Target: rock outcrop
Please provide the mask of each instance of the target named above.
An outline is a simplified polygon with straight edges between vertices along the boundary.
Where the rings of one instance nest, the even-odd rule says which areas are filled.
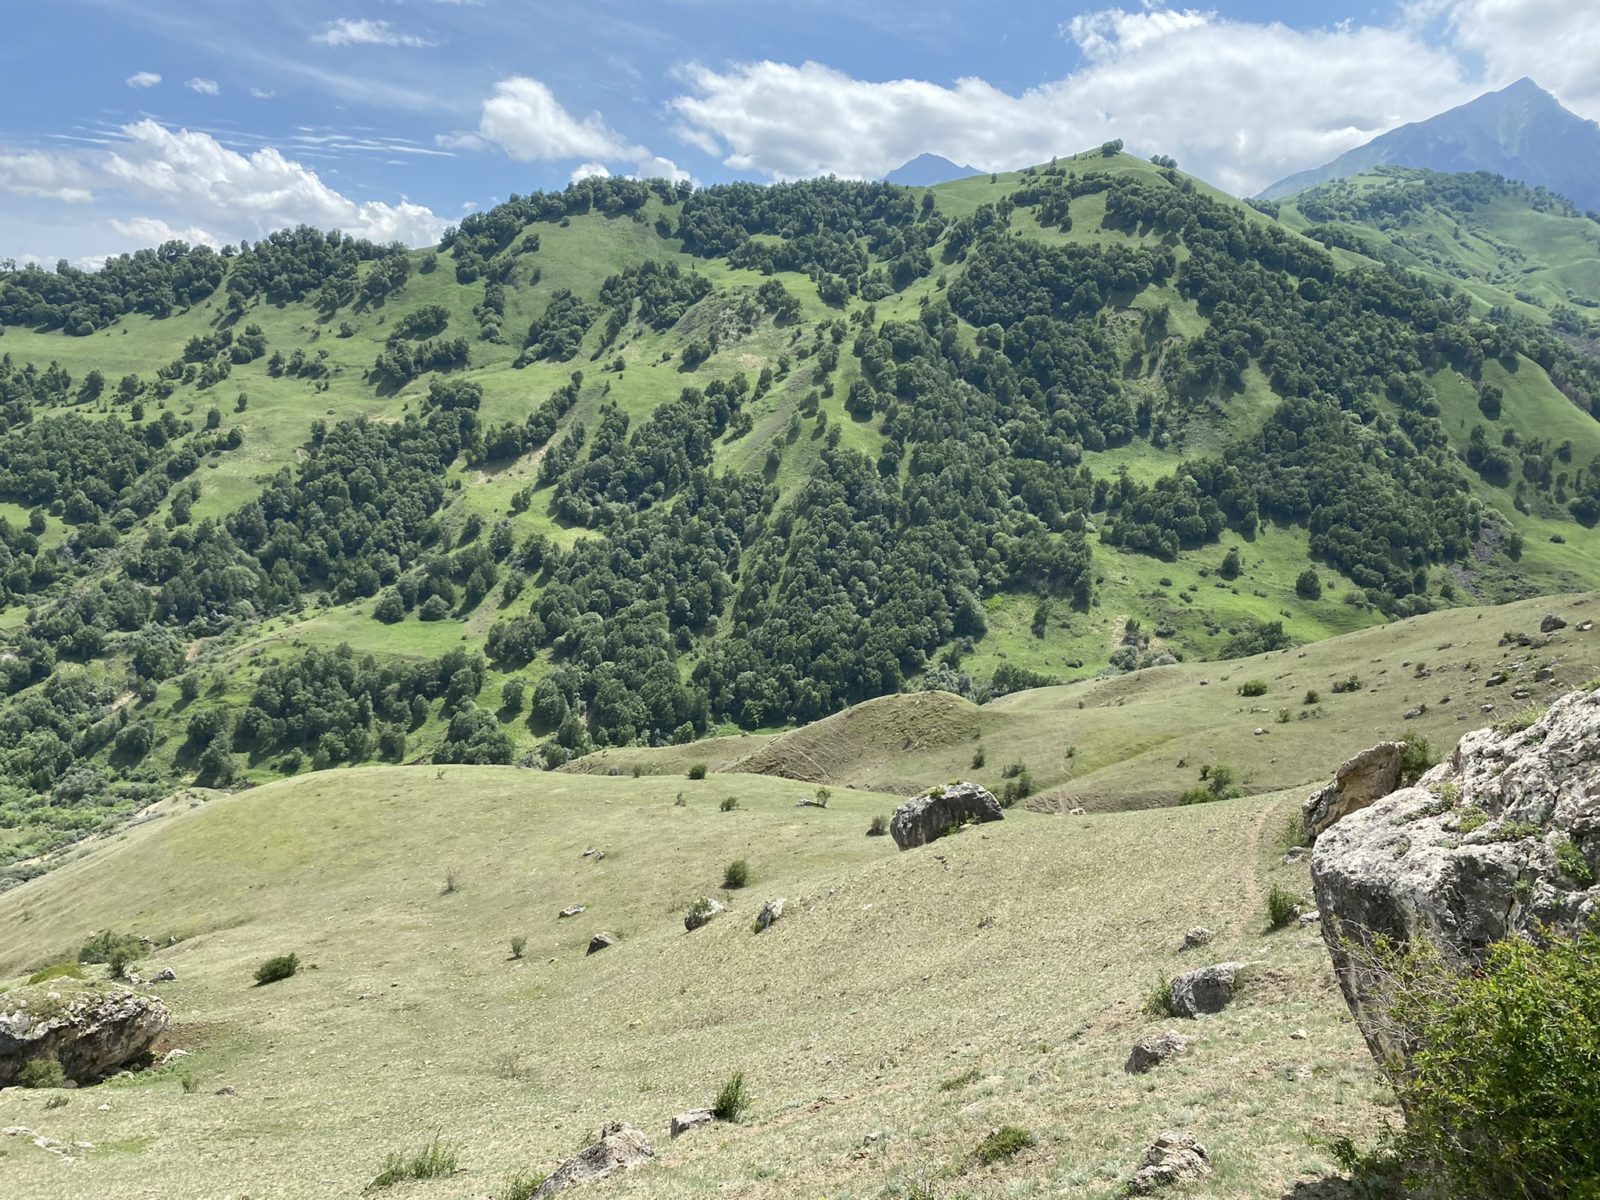
[[[1600,699],[1597,692],[1571,694],[1557,701],[1541,719],[1521,731],[1478,730],[1463,737],[1451,757],[1410,786],[1344,818],[1318,838],[1312,858],[1312,878],[1324,936],[1346,999],[1380,1063],[1405,1050],[1393,1042],[1375,1013],[1376,982],[1364,968],[1362,950],[1380,936],[1394,943],[1428,941],[1449,961],[1476,963],[1492,943],[1514,935],[1538,936],[1541,929],[1574,930],[1600,914]]]
[[[1170,1004],[1173,1015],[1188,1019],[1219,1012],[1234,998],[1239,974],[1246,965],[1239,962],[1223,962],[1178,975],[1170,981]]]
[[[1147,1152],[1141,1166],[1128,1181],[1128,1191],[1134,1195],[1149,1195],[1164,1188],[1209,1176],[1212,1172],[1209,1156],[1203,1145],[1190,1134],[1170,1131],[1161,1134]]]
[[[1400,784],[1403,762],[1403,745],[1398,742],[1383,742],[1356,755],[1339,768],[1333,782],[1310,797],[1303,804],[1304,825],[1308,834],[1313,840],[1342,818],[1371,804],[1396,790]]]
[[[1191,1039],[1175,1033],[1165,1033],[1145,1037],[1133,1045],[1124,1068],[1126,1072],[1132,1074],[1142,1074],[1173,1057],[1187,1052]]]
[[[533,1193],[533,1200],[540,1200],[573,1185],[602,1178],[620,1170],[629,1170],[653,1159],[654,1151],[641,1131],[620,1123],[609,1123],[602,1128],[600,1139],[566,1161],[546,1178]]]
[[[1003,820],[1003,811],[997,799],[986,789],[976,783],[962,782],[933,788],[904,802],[894,813],[890,823],[890,831],[899,848],[903,850],[929,843],[964,824]]]
[[[675,1139],[685,1133],[710,1123],[714,1120],[714,1115],[711,1109],[697,1109],[687,1111],[676,1115],[671,1119],[669,1127],[671,1137]]]
[[[707,924],[716,916],[726,911],[726,906],[716,899],[706,897],[699,900],[689,908],[684,917],[684,923],[686,931],[693,931]]]
[[[604,930],[593,935],[586,951],[586,955],[592,955],[615,945],[617,941],[616,936]]]
[[[765,902],[756,919],[756,926],[758,933],[768,929],[783,917],[785,909],[785,897],[776,897]]]
[[[14,1084],[26,1064],[37,1059],[57,1059],[67,1079],[80,1083],[94,1082],[147,1052],[168,1024],[169,1011],[158,999],[125,989],[91,989],[64,994],[41,986],[12,997],[0,997],[0,1088]]]

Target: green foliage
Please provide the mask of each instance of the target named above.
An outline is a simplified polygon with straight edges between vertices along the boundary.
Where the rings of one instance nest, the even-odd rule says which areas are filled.
[[[866,836],[873,837],[886,835],[889,831],[889,818],[882,814],[877,814],[871,819]]]
[[[972,1158],[981,1165],[990,1165],[1008,1160],[1034,1145],[1036,1140],[1032,1132],[1025,1128],[1008,1124],[999,1127],[985,1136],[972,1153]]]
[[[747,860],[739,859],[729,863],[725,869],[722,887],[730,890],[743,888],[748,885],[751,875],[751,870]]]
[[[1600,1176],[1600,1144],[1590,1135],[1600,1124],[1600,1092],[1593,1086],[1595,1063],[1600,1060],[1600,933],[1546,933],[1537,944],[1516,937],[1491,946],[1481,970],[1457,973],[1427,949],[1398,950],[1380,944],[1373,959],[1385,978],[1384,1017],[1412,1049],[1409,1062],[1388,1063],[1388,1072],[1407,1117],[1400,1148],[1419,1178],[1431,1179],[1449,1195],[1466,1198],[1526,1197],[1543,1200],[1594,1195]]]
[[[1244,793],[1237,783],[1237,773],[1227,765],[1203,767],[1201,775],[1202,783],[1186,790],[1180,795],[1178,803],[1188,805],[1235,798]]]
[[[720,812],[730,812],[739,808],[739,801],[738,797],[729,796],[723,799],[719,805]]]
[[[751,1106],[752,1100],[744,1072],[740,1071],[731,1076],[719,1090],[712,1107],[712,1112],[715,1119],[727,1122],[739,1122]]]
[[[23,1064],[16,1077],[19,1086],[32,1089],[46,1089],[63,1087],[67,1081],[63,1068],[59,1061],[52,1057],[32,1059]]]
[[[79,980],[86,978],[86,974],[80,966],[74,963],[61,963],[35,971],[29,976],[27,981],[30,985],[48,982],[52,980],[64,978]]]
[[[523,957],[526,945],[526,936],[518,935],[510,938],[510,957],[514,960],[519,960]]]
[[[1361,691],[1364,685],[1359,675],[1353,673],[1343,679],[1335,681],[1332,686],[1333,694],[1346,694]]]
[[[1413,733],[1407,733],[1401,738],[1402,754],[1401,777],[1401,786],[1408,787],[1416,783],[1438,760],[1426,738]]]
[[[1530,705],[1513,713],[1509,716],[1494,724],[1493,729],[1502,736],[1510,736],[1525,731],[1543,718],[1548,711],[1548,705]]]
[[[1274,930],[1281,929],[1293,923],[1299,915],[1303,898],[1274,882],[1269,891],[1266,902],[1270,928]]]
[[[1322,595],[1322,582],[1316,570],[1308,567],[1297,576],[1295,584],[1296,595],[1304,600],[1312,601],[1319,600]]]
[[[1146,993],[1140,1008],[1146,1015],[1159,1018],[1174,1016],[1171,981],[1162,976],[1154,982]]]
[[[255,973],[256,986],[262,986],[289,978],[296,974],[300,966],[297,954],[290,953],[272,957],[260,964]]]
[[[707,772],[707,765],[704,762],[692,764],[687,771],[687,777],[691,780],[701,780],[705,779]]]
[[[978,1067],[974,1066],[958,1074],[940,1081],[937,1089],[941,1092],[947,1092],[957,1090],[975,1082],[982,1077],[982,1073]]]
[[[437,1135],[427,1146],[409,1155],[397,1152],[391,1153],[385,1160],[379,1172],[366,1187],[367,1191],[383,1190],[408,1180],[425,1180],[449,1176],[458,1170],[459,1151],[457,1147],[445,1144]]]
[[[496,1200],[531,1200],[547,1177],[543,1173],[533,1172],[531,1173],[520,1173],[508,1179],[505,1185],[497,1195]]]
[[[1320,703],[1320,692],[1316,689],[1308,689],[1305,694],[1303,700],[1303,704],[1307,706],[1312,706]]]
[[[111,966],[113,976],[120,976],[126,968],[144,954],[147,942],[141,937],[131,933],[118,933],[107,929],[97,933],[90,938],[79,951],[78,963],[105,963]]]
[[[1581,885],[1587,886],[1595,881],[1595,873],[1593,868],[1579,846],[1569,839],[1563,841],[1556,847],[1555,855],[1558,866],[1565,875]]]
[[[1247,697],[1258,697],[1266,694],[1268,690],[1268,685],[1265,680],[1253,679],[1245,682],[1238,687],[1237,691],[1240,696]]]

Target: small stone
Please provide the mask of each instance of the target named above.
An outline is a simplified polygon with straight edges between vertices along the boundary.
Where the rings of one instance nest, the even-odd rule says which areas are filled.
[[[1320,911],[1314,910],[1300,913],[1298,918],[1298,922],[1301,927],[1307,927],[1319,924],[1321,919]]]
[[[1253,736],[1261,736],[1265,735],[1267,731],[1262,727],[1257,727],[1253,729]]]
[[[1171,980],[1171,1002],[1174,1015],[1189,1019],[1219,1012],[1231,1001],[1235,993],[1238,975],[1245,964],[1237,962],[1223,962],[1181,974]]]
[[[235,1088],[230,1085],[226,1085],[216,1090],[214,1094],[220,1096],[232,1096],[236,1094]]]
[[[1403,715],[1403,719],[1408,720],[1413,720],[1422,717],[1425,711],[1423,707],[1419,706],[1415,706],[1406,710]]]
[[[883,1130],[876,1130],[868,1133],[864,1136],[863,1145],[872,1145],[877,1143],[883,1139],[884,1135]]]
[[[1148,1150],[1141,1166],[1128,1181],[1128,1191],[1135,1195],[1148,1195],[1165,1187],[1206,1177],[1213,1172],[1207,1151],[1191,1134],[1165,1131]]]
[[[707,897],[700,900],[690,907],[684,917],[684,926],[687,931],[693,931],[710,922],[715,916],[727,911],[726,906],[716,899]]]
[[[177,977],[172,968],[166,967],[157,972],[151,979],[151,983],[162,983],[175,981]]]
[[[1142,1074],[1173,1057],[1186,1052],[1190,1045],[1190,1038],[1174,1033],[1166,1033],[1143,1038],[1134,1044],[1123,1069],[1130,1074]]]
[[[179,1048],[175,1048],[170,1050],[160,1059],[160,1066],[166,1066],[184,1057],[188,1057],[190,1052]]]
[[[1296,1040],[1307,1040],[1309,1036],[1307,1032],[1302,1029],[1297,1029],[1290,1034],[1291,1039]]]
[[[1069,808],[1068,815],[1075,816],[1086,816],[1086,810],[1080,806]]]
[[[684,1112],[672,1117],[670,1123],[670,1136],[675,1139],[683,1134],[701,1126],[711,1123],[714,1119],[713,1112],[709,1109],[698,1109]]]
[[[562,909],[558,914],[558,918],[571,918],[580,915],[586,911],[586,905],[574,904]]]
[[[1185,935],[1182,946],[1183,951],[1202,947],[1210,943],[1214,936],[1213,931],[1208,928],[1198,926],[1190,929]]]
[[[1308,849],[1303,846],[1293,846],[1284,855],[1282,860],[1285,865],[1298,862],[1304,859],[1308,853]]]
[[[602,931],[594,935],[589,944],[585,954],[592,955],[616,944],[616,937],[608,932]]]
[[[758,931],[765,931],[782,918],[785,906],[785,897],[776,897],[767,901],[758,914],[756,921]]]
[[[1567,622],[1557,614],[1548,614],[1541,620],[1540,633],[1550,633],[1567,627]]]

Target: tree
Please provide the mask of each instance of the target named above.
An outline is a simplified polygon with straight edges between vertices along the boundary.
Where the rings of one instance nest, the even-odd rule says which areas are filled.
[[[1230,547],[1219,568],[1219,573],[1223,579],[1230,580],[1236,579],[1242,571],[1242,560],[1237,547]]]
[[[1307,568],[1298,575],[1295,585],[1296,594],[1301,598],[1307,600],[1317,600],[1321,598],[1322,592],[1322,583],[1316,571],[1312,568]]]

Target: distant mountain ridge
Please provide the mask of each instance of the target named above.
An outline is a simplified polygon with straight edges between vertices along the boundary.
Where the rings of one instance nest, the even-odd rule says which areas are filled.
[[[959,165],[938,155],[924,153],[888,173],[884,178],[885,182],[904,186],[923,187],[932,186],[983,173],[978,168]]]
[[[1493,92],[1427,120],[1398,127],[1318,168],[1294,174],[1262,191],[1261,198],[1270,200],[1285,197],[1322,183],[1359,174],[1381,165],[1399,165],[1449,173],[1485,171],[1564,195],[1586,210],[1600,210],[1600,125],[1573,114],[1528,77],[1499,91]]]

